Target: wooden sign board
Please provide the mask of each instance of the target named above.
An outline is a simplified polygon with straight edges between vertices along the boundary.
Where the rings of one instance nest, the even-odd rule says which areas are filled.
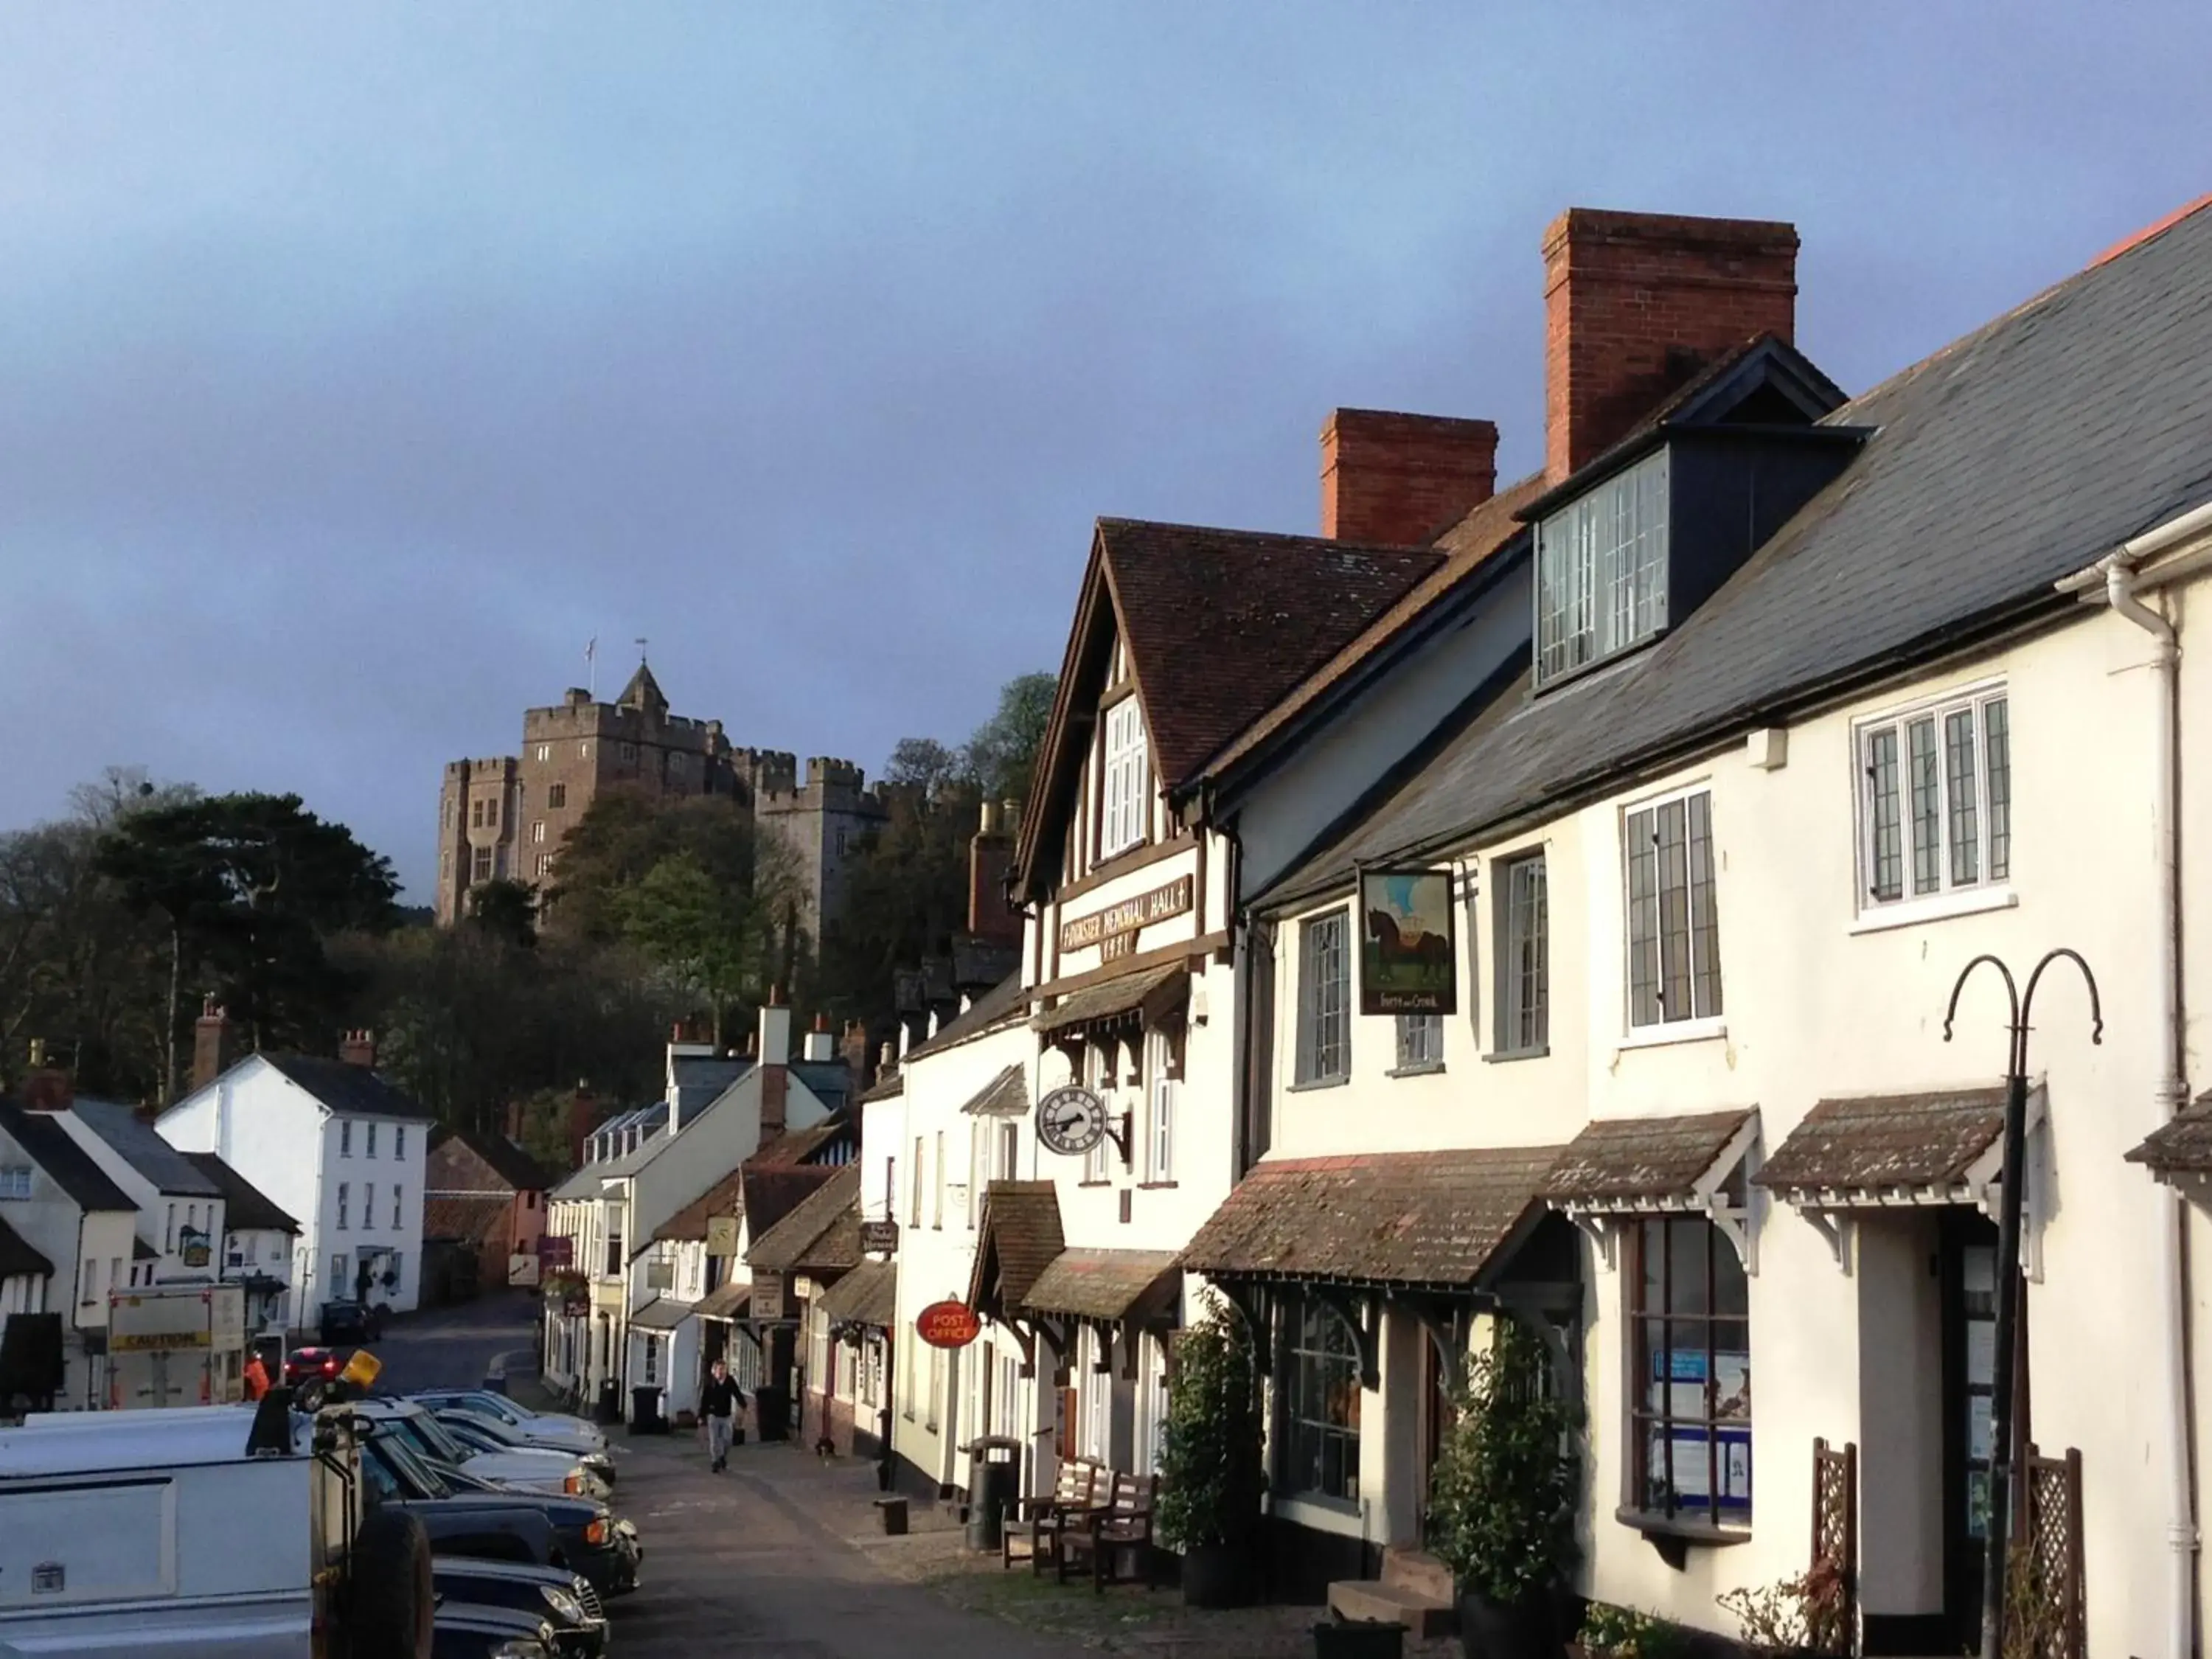
[[[750,1305],[750,1316],[756,1322],[781,1321],[787,1317],[784,1280],[781,1275],[773,1274],[753,1280]]]
[[[543,1235],[538,1241],[538,1253],[542,1268],[548,1271],[569,1267],[573,1265],[574,1243],[572,1238],[565,1236]]]
[[[1363,869],[1359,878],[1360,1007],[1364,1015],[1451,1014],[1456,1011],[1456,951],[1450,874],[1449,871]]]
[[[863,1221],[860,1229],[860,1246],[863,1253],[893,1253],[897,1249],[899,1239],[899,1224],[894,1220]]]
[[[1162,885],[1061,923],[1059,948],[1066,953],[1098,945],[1108,959],[1131,953],[1136,934],[1144,927],[1188,912],[1193,907],[1194,879],[1188,873]]]
[[[708,1255],[734,1258],[738,1249],[738,1217],[725,1215],[708,1217],[706,1245]]]

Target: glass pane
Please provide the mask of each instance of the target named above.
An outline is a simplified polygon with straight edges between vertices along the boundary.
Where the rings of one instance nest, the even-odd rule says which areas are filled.
[[[1985,704],[1983,709],[1988,809],[1988,875],[1992,881],[2009,878],[2009,763],[2008,703],[2004,698],[1996,698]]]
[[[1893,726],[1867,733],[1865,765],[1869,845],[1869,853],[1868,890],[1870,896],[1880,902],[1895,900],[1902,896],[1903,863],[1897,730]]]
[[[1653,814],[1648,811],[1629,814],[1624,826],[1628,871],[1630,1023],[1633,1027],[1656,1024],[1660,1018],[1657,882],[1657,851],[1654,839]]]
[[[1941,880],[1940,776],[1935,721],[1931,717],[1912,721],[1908,729],[1911,777],[1911,831],[1915,894],[1937,891]]]
[[[1958,710],[1945,716],[1946,792],[1949,807],[1950,879],[1954,885],[1971,884],[1979,880],[1978,800],[1974,718],[1972,710]]]
[[[1747,1323],[1717,1320],[1712,1328],[1712,1415],[1717,1422],[1748,1423],[1752,1413],[1751,1363]]]
[[[1639,1321],[1637,1374],[1642,1380],[1641,1397],[1635,1404],[1654,1415],[1665,1415],[1670,1405],[1668,1368],[1664,1360],[1668,1351],[1665,1322],[1656,1317]]]
[[[1714,1301],[1713,1310],[1717,1316],[1747,1316],[1747,1283],[1741,1262],[1733,1244],[1724,1237],[1715,1237],[1712,1241]]]
[[[1687,800],[1687,859],[1690,889],[1690,955],[1694,1017],[1704,1018],[1717,1018],[1723,1011],[1715,896],[1710,794],[1701,793]]]
[[[1669,1021],[1692,1018],[1694,1005],[1690,988],[1688,951],[1688,886],[1685,803],[1677,800],[1660,806],[1656,812],[1660,988],[1660,1018]]]
[[[1707,1278],[1709,1262],[1714,1254],[1711,1226],[1702,1219],[1674,1219],[1668,1224],[1671,1271],[1669,1313],[1704,1316],[1710,1310]],[[1723,1243],[1719,1254],[1733,1254]]]
[[[1640,1310],[1655,1314],[1664,1313],[1666,1307],[1663,1279],[1665,1222],[1648,1218],[1639,1223],[1638,1254],[1642,1266]]]

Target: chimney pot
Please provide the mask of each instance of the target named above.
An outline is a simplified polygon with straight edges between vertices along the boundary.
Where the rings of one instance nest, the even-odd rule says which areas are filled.
[[[376,1046],[373,1033],[366,1030],[355,1030],[345,1032],[340,1042],[338,1057],[343,1063],[374,1069],[376,1059]]]
[[[1331,539],[1397,545],[1424,544],[1492,495],[1495,487],[1498,429],[1491,421],[1340,408],[1333,412],[1321,434],[1322,535]]]
[[[189,1087],[196,1093],[210,1085],[229,1067],[229,1036],[226,1012],[212,994],[204,997],[203,1012],[195,1022],[193,1058]]]

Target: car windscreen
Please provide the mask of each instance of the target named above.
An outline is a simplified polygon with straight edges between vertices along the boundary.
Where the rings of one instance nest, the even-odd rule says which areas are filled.
[[[475,1417],[471,1425],[479,1433],[505,1447],[518,1447],[526,1443],[526,1436],[500,1418],[478,1415]]]
[[[413,1450],[404,1438],[391,1434],[386,1425],[381,1425],[371,1441],[372,1450],[383,1457],[387,1465],[401,1480],[423,1496],[434,1498],[453,1496],[453,1486]]]
[[[473,1417],[465,1413],[455,1413],[440,1419],[441,1426],[463,1443],[481,1451],[502,1451],[509,1449],[509,1443],[493,1431],[495,1427],[502,1427],[488,1419]]]
[[[459,1464],[466,1462],[474,1449],[462,1444],[428,1412],[404,1413],[399,1419],[408,1425],[415,1440],[426,1455],[448,1463]]]

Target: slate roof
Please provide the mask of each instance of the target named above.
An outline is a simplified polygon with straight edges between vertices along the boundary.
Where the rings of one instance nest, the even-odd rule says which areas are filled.
[[[1045,1267],[1023,1299],[1023,1306],[1036,1311],[1103,1320],[1120,1320],[1165,1308],[1179,1288],[1181,1275],[1176,1254],[1172,1251],[1066,1249]]]
[[[371,1068],[334,1059],[311,1056],[264,1054],[260,1057],[336,1115],[436,1122],[434,1113],[385,1080]]]
[[[219,1188],[223,1200],[226,1231],[274,1231],[298,1235],[301,1224],[214,1152],[188,1152],[182,1154]]]
[[[1018,969],[974,1001],[967,1010],[941,1027],[936,1035],[909,1050],[901,1065],[910,1064],[915,1059],[946,1049],[1027,1015],[1027,1000]]]
[[[137,1261],[157,1261],[161,1260],[161,1253],[142,1237],[133,1235],[133,1260]]]
[[[426,1239],[463,1241],[478,1244],[489,1241],[495,1231],[503,1233],[512,1212],[512,1199],[494,1196],[467,1196],[426,1195],[423,1204],[422,1237]]]
[[[505,1136],[464,1130],[442,1130],[434,1134],[431,1143],[433,1148],[450,1139],[459,1142],[484,1163],[515,1192],[545,1191],[552,1183],[551,1173],[544,1169],[529,1152]]]
[[[2139,532],[2212,495],[2202,434],[2212,413],[2212,211],[2199,210],[2039,295],[1836,410],[1826,423],[1879,428],[1851,465],[1705,603],[1650,648],[1535,700],[1522,686],[1496,701],[1364,823],[1275,885],[1277,903],[1344,886],[1356,861],[1435,850],[1556,812],[1759,726],[1777,724],[1915,659],[1934,659],[2010,626],[2073,614],[2077,605],[2052,586]]]
[[[136,1212],[137,1206],[50,1114],[27,1111],[13,1101],[0,1101],[0,1131],[8,1134],[81,1209],[90,1212]]]
[[[51,1276],[54,1270],[52,1262],[11,1227],[3,1217],[0,1217],[0,1279],[14,1276]]]
[[[1188,972],[1179,965],[1119,976],[1061,997],[1051,1009],[1038,1014],[1030,1022],[1035,1030],[1046,1035],[1119,1019],[1141,1012],[1154,1018],[1181,1006],[1188,994]]]
[[[1055,1187],[1052,1181],[997,1181],[988,1183],[972,1267],[969,1301],[972,1306],[1019,1309],[1040,1274],[1066,1248]]]
[[[1755,1111],[1753,1108],[1699,1114],[1602,1119],[1590,1121],[1563,1151],[1540,1188],[1540,1195],[1553,1202],[1578,1205],[1607,1201],[1662,1200],[1687,1198]]]
[[[757,1271],[816,1273],[851,1268],[861,1260],[860,1243],[860,1169],[856,1164],[836,1169],[829,1179],[806,1195],[777,1223],[753,1238],[745,1260]]]
[[[2128,1161],[2145,1165],[2158,1175],[2212,1175],[2212,1094],[2200,1095],[2197,1100],[2125,1155]]]
[[[693,1310],[698,1317],[732,1320],[743,1317],[750,1300],[751,1286],[750,1281],[732,1281],[717,1287],[695,1305]]]
[[[896,1322],[896,1269],[891,1262],[863,1261],[831,1286],[821,1298],[822,1311],[832,1321],[850,1322],[887,1330]]]
[[[829,1111],[836,1113],[849,1103],[854,1092],[852,1070],[843,1060],[816,1060],[796,1059],[788,1062],[788,1070],[811,1091]]]
[[[1202,1225],[1180,1257],[1184,1268],[1213,1276],[1466,1287],[1476,1284],[1537,1206],[1537,1189],[1559,1147],[1449,1150],[1267,1161],[1255,1167]]]
[[[757,1242],[787,1217],[804,1200],[830,1182],[839,1171],[833,1166],[748,1164],[741,1169],[743,1199],[740,1212],[746,1217],[750,1240]]]
[[[77,1120],[163,1195],[191,1198],[215,1198],[222,1196],[220,1187],[160,1135],[151,1124],[138,1117],[131,1108],[115,1103],[79,1097],[71,1108]]]
[[[1025,1067],[1018,1063],[1004,1068],[960,1108],[963,1114],[981,1116],[1022,1116],[1030,1109]]]
[[[895,1071],[870,1086],[860,1095],[860,1102],[863,1104],[902,1097],[904,1089],[903,1073]]]
[[[673,1331],[695,1313],[694,1304],[679,1301],[665,1296],[656,1296],[654,1299],[630,1316],[630,1324],[635,1328],[653,1331]]]
[[[1779,1193],[1827,1189],[1856,1191],[1900,1187],[1953,1186],[1990,1148],[2002,1131],[2005,1089],[1999,1087],[1823,1100],[1782,1140],[1754,1178],[1755,1183]]]
[[[722,1215],[737,1216],[744,1212],[743,1194],[744,1172],[742,1165],[678,1212],[654,1231],[653,1237],[656,1242],[703,1241],[708,1237],[708,1218]]]

